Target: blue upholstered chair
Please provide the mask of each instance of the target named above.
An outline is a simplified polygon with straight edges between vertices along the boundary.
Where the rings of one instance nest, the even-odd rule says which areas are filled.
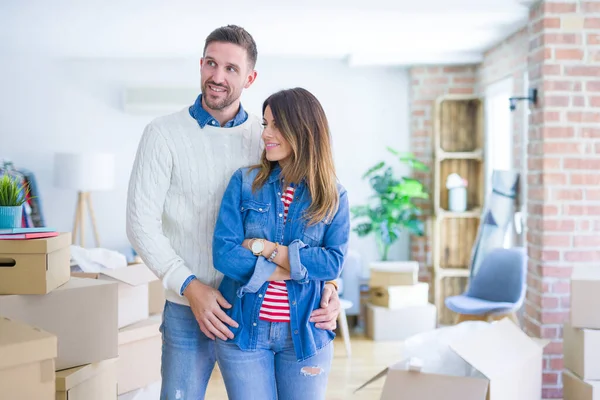
[[[472,279],[466,292],[460,295],[447,297],[445,303],[449,309],[459,314],[458,323],[467,320],[486,320],[507,316],[518,324],[518,319],[516,313],[521,307],[524,301],[526,292],[527,258],[524,247],[508,248],[497,248],[492,250],[484,257],[478,272]]]

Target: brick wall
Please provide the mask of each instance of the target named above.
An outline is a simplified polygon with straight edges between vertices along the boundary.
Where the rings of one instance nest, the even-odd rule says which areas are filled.
[[[543,398],[562,398],[562,324],[568,320],[570,291],[569,278],[572,268],[586,264],[597,264],[600,259],[600,188],[600,156],[600,2],[557,2],[543,1],[531,9],[529,25],[529,78],[531,86],[539,88],[540,104],[532,109],[529,132],[528,161],[528,217],[529,290],[526,308],[526,328],[531,334],[553,340],[545,350]]]
[[[476,65],[468,66],[413,67],[410,71],[411,88],[410,93],[411,141],[411,150],[421,161],[430,166],[430,173],[416,175],[418,179],[423,179],[430,193],[432,189],[433,175],[432,161],[433,157],[433,124],[435,100],[440,96],[446,94],[475,94],[476,80]],[[421,269],[421,279],[426,281],[430,278],[429,274],[431,245],[429,235],[422,237],[411,237],[411,257],[420,263]]]

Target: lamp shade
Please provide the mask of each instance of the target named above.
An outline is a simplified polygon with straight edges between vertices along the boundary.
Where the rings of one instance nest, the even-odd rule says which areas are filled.
[[[115,173],[115,157],[113,154],[101,153],[56,153],[54,157],[54,185],[59,188],[81,191],[93,191],[110,190],[114,187]]]

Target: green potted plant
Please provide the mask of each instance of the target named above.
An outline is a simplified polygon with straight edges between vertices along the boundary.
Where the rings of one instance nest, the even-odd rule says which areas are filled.
[[[0,229],[7,229],[20,227],[22,223],[22,215],[23,205],[26,201],[29,190],[21,185],[20,184],[17,178],[14,178],[7,174],[4,174],[0,180]]]
[[[400,237],[402,231],[419,236],[424,235],[424,222],[418,217],[422,214],[422,210],[414,201],[418,199],[423,200],[430,198],[422,182],[411,177],[397,176],[391,166],[382,161],[369,169],[362,178],[368,180],[374,192],[368,204],[356,206],[351,208],[352,217],[359,222],[352,230],[360,237],[374,235],[378,248],[381,261],[388,261],[388,253],[390,248]],[[428,171],[428,167],[416,159],[412,153],[400,153],[389,147],[386,149],[396,156],[399,162],[419,171]]]

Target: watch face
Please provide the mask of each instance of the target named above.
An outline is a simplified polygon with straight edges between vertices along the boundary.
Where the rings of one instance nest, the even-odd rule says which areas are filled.
[[[255,253],[261,253],[264,247],[264,243],[261,241],[255,241],[252,245],[252,251]]]

